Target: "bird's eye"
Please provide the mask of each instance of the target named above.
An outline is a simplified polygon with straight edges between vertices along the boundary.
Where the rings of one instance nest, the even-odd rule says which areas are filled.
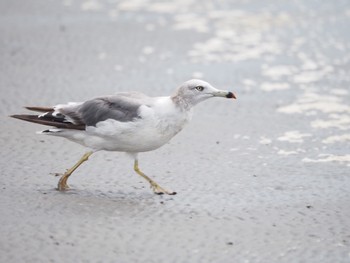
[[[205,90],[203,89],[205,88],[201,86],[197,86],[196,89],[196,90],[201,91]]]

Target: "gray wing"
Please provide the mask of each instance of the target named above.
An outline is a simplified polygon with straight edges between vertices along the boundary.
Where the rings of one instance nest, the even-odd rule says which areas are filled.
[[[97,98],[87,101],[83,103],[77,107],[69,107],[65,108],[63,107],[59,109],[60,113],[66,116],[70,119],[76,124],[84,124],[87,126],[96,126],[97,123],[108,119],[113,119],[122,122],[126,122],[131,121],[136,118],[140,118],[139,114],[139,110],[140,106],[145,105],[147,106],[148,98],[144,94],[143,97],[135,97],[130,94],[125,93],[123,94]]]

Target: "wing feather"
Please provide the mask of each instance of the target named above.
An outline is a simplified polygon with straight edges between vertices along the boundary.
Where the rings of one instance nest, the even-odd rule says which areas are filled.
[[[51,107],[25,107],[30,110],[44,113],[40,115],[12,115],[11,117],[44,125],[54,126],[58,128],[84,130],[88,126],[96,126],[97,123],[110,119],[116,120],[122,122],[128,122],[133,120],[136,118],[140,118],[139,111],[140,106],[144,105],[149,106],[151,103],[152,99],[141,93],[122,93],[114,95],[97,98],[81,103],[74,103],[62,104]]]
[[[123,95],[116,95],[105,97],[96,98],[83,103],[77,107],[67,107],[57,108],[57,111],[70,119],[73,123],[78,124],[84,124],[87,126],[96,126],[97,123],[105,120],[110,119],[116,120],[122,122],[127,122],[131,121],[136,118],[140,118],[139,111],[140,106],[145,105],[145,98],[140,99],[127,96]]]

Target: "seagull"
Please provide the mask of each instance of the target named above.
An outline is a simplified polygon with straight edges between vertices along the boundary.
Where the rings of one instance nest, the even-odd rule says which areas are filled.
[[[24,107],[29,110],[41,113],[40,115],[33,115],[23,114],[9,116],[22,120],[53,127],[38,133],[42,134],[56,136],[65,138],[91,149],[86,152],[76,164],[61,175],[57,187],[59,191],[64,191],[69,189],[67,182],[72,173],[94,153],[102,150],[124,152],[131,156],[134,160],[134,171],[148,182],[155,194],[163,194],[174,195],[176,192],[166,190],[140,170],[138,159],[139,153],[152,151],[162,146],[182,130],[191,118],[193,106],[209,98],[218,97],[236,99],[235,94],[229,91],[219,90],[203,80],[191,79],[179,86],[171,96],[151,97],[138,92],[122,92],[112,95],[99,97],[83,102],[72,102],[51,107]]]

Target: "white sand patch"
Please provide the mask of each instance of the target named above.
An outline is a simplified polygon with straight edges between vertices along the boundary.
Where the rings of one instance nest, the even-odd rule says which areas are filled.
[[[241,149],[237,148],[230,148],[229,151],[232,152],[239,151]]]
[[[293,42],[291,47],[290,48],[289,52],[294,55],[297,51],[301,49],[302,46],[306,43],[306,39],[302,37],[297,37],[293,39]]]
[[[288,87],[290,87],[288,83],[273,83],[265,82],[261,84],[261,89],[264,91],[270,92],[272,91],[285,90],[290,88]]]
[[[147,23],[145,27],[147,31],[154,31],[156,27],[155,26],[154,24],[150,23],[148,23],[148,25]]]
[[[168,68],[166,71],[167,74],[172,75],[174,73],[174,69],[172,68]]]
[[[278,137],[277,140],[282,141],[284,141],[292,143],[301,143],[305,140],[302,139],[306,137],[311,137],[312,135],[308,133],[301,133],[298,131],[287,131],[289,132],[285,132],[283,136]]]
[[[235,139],[237,139],[241,138],[241,135],[240,134],[236,134],[232,137]]]
[[[212,18],[213,19],[223,19],[221,18],[231,19],[236,18],[243,17],[248,14],[243,10],[235,9],[237,10],[210,10],[208,17]]]
[[[332,89],[330,92],[331,94],[338,95],[340,96],[349,94],[348,90],[342,89]]]
[[[245,79],[241,82],[245,85],[248,86],[256,86],[257,85],[256,81],[249,79]]]
[[[123,70],[123,66],[118,64],[114,66],[114,70],[117,71],[122,71]]]
[[[324,155],[319,155],[320,158],[316,159],[306,158],[302,159],[303,162],[310,163],[319,163],[334,162],[345,163],[349,163],[348,166],[350,165],[350,154],[344,155],[334,155],[330,154],[326,155],[322,154]]]
[[[248,147],[247,150],[252,151],[256,151],[258,149],[254,147]]]
[[[272,17],[271,14],[266,13],[256,14],[250,14],[237,10],[223,11],[214,10],[209,12],[207,20],[202,20],[202,18],[198,18],[198,22],[194,18],[188,19],[189,16],[181,16],[182,20],[178,23],[177,28],[184,29],[191,27],[199,32],[207,30],[208,25],[215,30],[212,38],[195,44],[192,49],[188,53],[193,63],[206,62],[239,61],[249,60],[282,53],[282,47],[277,38],[272,35],[267,36],[265,32],[274,26],[286,24],[291,18],[285,14],[280,14]]]
[[[278,150],[277,154],[282,155],[288,156],[289,155],[293,155],[306,152],[304,149],[298,148],[298,149],[291,151],[280,149]]]
[[[193,30],[204,33],[208,31],[209,31],[208,24],[208,20],[206,17],[195,15],[197,14],[192,13],[188,13],[184,14],[176,15],[174,19],[176,24],[172,27],[176,30]]]
[[[194,46],[197,52],[198,53],[193,53],[192,51],[192,54],[201,54],[211,52],[215,52],[219,50],[225,50],[226,48],[226,42],[219,38],[211,38],[204,42],[196,43]]]
[[[301,51],[297,52],[297,57],[300,59],[302,63],[301,68],[304,70],[314,70],[318,68],[318,66],[316,62],[315,62],[310,58],[308,53],[300,52]]]
[[[279,79],[284,76],[289,76],[294,74],[297,72],[297,68],[293,66],[285,65],[278,65],[280,66],[275,66],[271,67],[263,68],[262,75],[269,77],[273,79]]]
[[[310,60],[306,57],[305,58],[301,57],[301,58],[303,62],[304,63],[302,67],[305,71],[302,72],[296,75],[293,79],[295,83],[304,84],[306,84],[319,81],[325,77],[325,76],[334,71],[333,67],[329,65],[325,66],[322,68],[318,70],[316,70],[318,67],[316,63]]]
[[[259,142],[260,144],[267,145],[272,143],[272,140],[266,137],[262,136],[261,135]]]
[[[295,103],[285,106],[279,108],[278,111],[279,112],[290,114],[297,113],[304,113],[315,110],[325,113],[341,113],[346,112],[350,113],[350,106],[346,104],[342,103],[341,98],[335,96],[327,95],[322,95],[311,92],[305,92]]]
[[[130,0],[126,1],[121,1],[123,2],[119,3],[118,8],[119,10],[128,11],[135,11],[139,10],[145,6],[146,2],[142,0]]]
[[[331,136],[323,140],[322,142],[326,144],[339,143],[350,142],[350,134],[344,134],[342,135],[337,135]]]
[[[346,114],[331,114],[329,115],[330,119],[325,120],[319,119],[316,120],[311,122],[311,126],[314,128],[318,129],[337,128],[341,130],[349,130],[350,128],[350,116]]]
[[[194,0],[162,1],[128,0],[120,0],[117,5],[117,11],[146,11],[164,14],[172,14],[173,18],[171,27],[176,30],[193,30],[201,33],[205,33],[212,29],[212,38],[195,44],[188,54],[192,62],[196,63],[203,62],[215,62],[248,60],[280,54],[283,50],[279,40],[274,34],[267,34],[272,28],[284,26],[288,26],[293,20],[290,15],[284,12],[279,13],[257,12],[247,12],[240,10],[223,10],[216,8],[213,4],[209,9],[207,4],[200,7]],[[286,72],[283,68],[284,72],[279,72],[276,74],[291,74]],[[206,10],[205,15],[202,14],[202,10]],[[153,25],[149,30],[154,30]],[[97,0],[89,0],[97,3]],[[199,8],[201,12],[197,12]]]
[[[119,15],[119,11],[116,9],[110,9],[112,10],[108,10],[108,15],[111,19],[112,21],[116,21],[115,20],[118,16]]]
[[[282,150],[280,150],[276,153],[280,155],[285,155],[285,156],[297,154],[299,153],[295,151],[287,151],[280,149]]]
[[[139,56],[138,59],[140,63],[145,63],[147,61],[146,57],[142,56]]]
[[[146,55],[150,55],[150,54],[154,53],[155,50],[154,47],[150,46],[146,46],[142,49],[142,53]]]
[[[322,72],[318,71],[304,71],[294,77],[294,82],[299,83],[309,83],[318,81],[322,79],[324,75]]]
[[[193,72],[192,75],[193,79],[194,78],[200,79],[204,77],[204,74],[202,72],[196,71],[198,72]]]
[[[64,0],[63,3],[64,6],[71,6],[72,4],[72,0]]]
[[[81,9],[87,11],[95,11],[100,10],[102,9],[102,5],[97,1],[93,0],[88,0],[90,1],[86,1],[81,4]]]
[[[304,70],[316,70],[318,67],[317,63],[311,60],[304,60],[302,66],[300,67]]]
[[[180,7],[181,9],[181,2],[180,4],[176,1],[172,2],[172,1],[170,2],[161,2],[149,3],[147,4],[148,8],[146,8],[150,11],[161,13],[175,13]]]
[[[106,54],[105,52],[100,52],[98,55],[98,59],[103,60],[105,59],[107,55]]]

